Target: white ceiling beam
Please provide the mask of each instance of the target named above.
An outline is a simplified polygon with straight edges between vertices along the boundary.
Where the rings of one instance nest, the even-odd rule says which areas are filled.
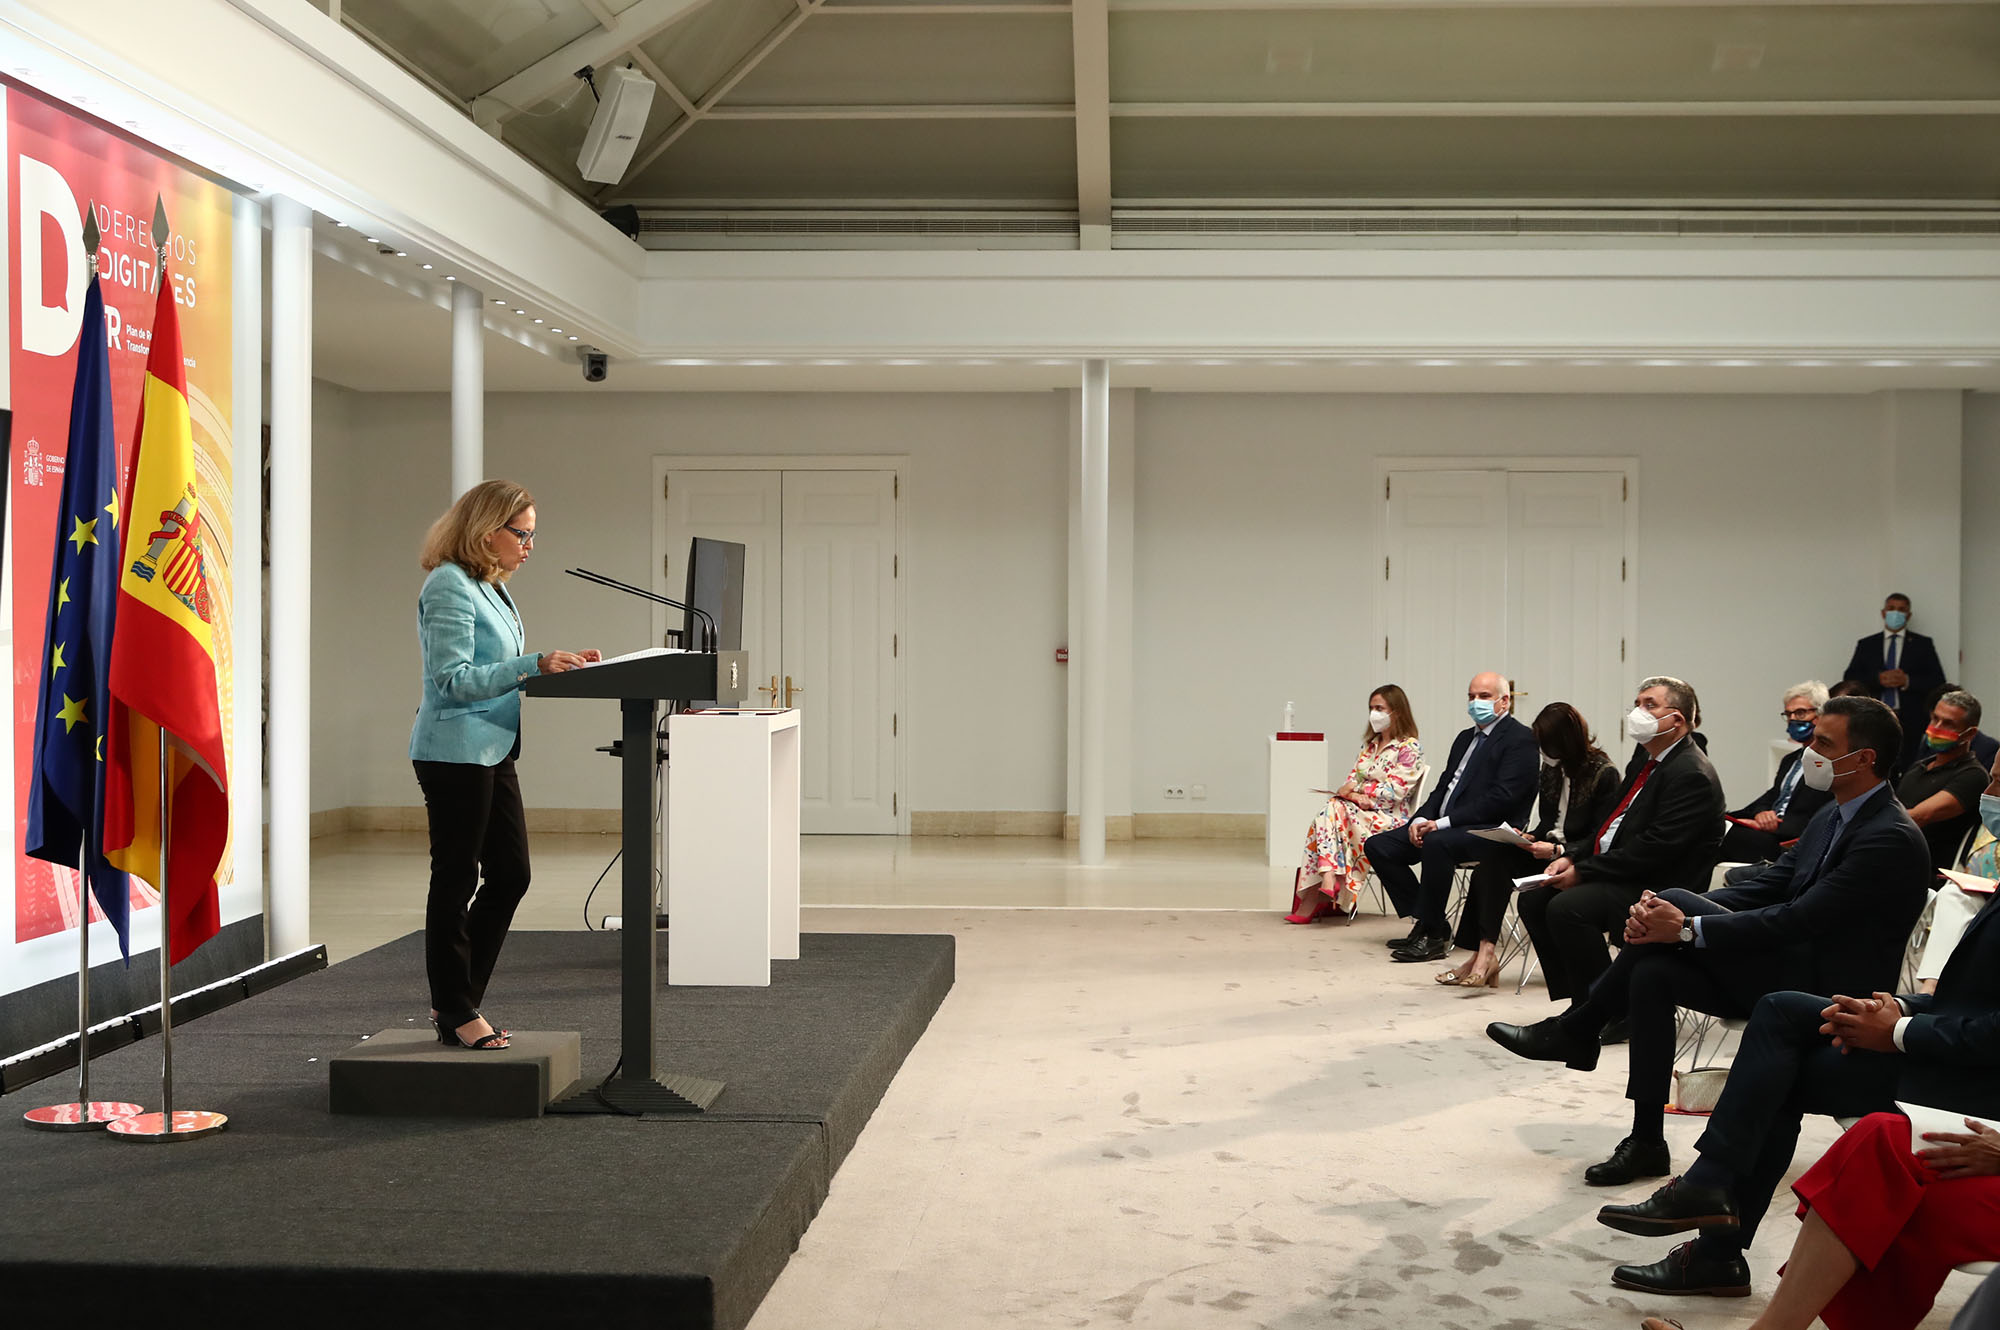
[[[1072,106],[1060,104],[959,104],[955,105],[798,105],[718,106],[703,114],[712,121],[846,120],[1067,119],[1076,113]]]
[[[1432,102],[1227,102],[1113,103],[1109,109],[1112,116],[1136,118],[1491,118],[1720,118],[1978,116],[2000,116],[2000,101],[1993,100],[1753,101],[1510,102],[1500,101]]]
[[[809,18],[821,11],[826,0],[797,0],[798,8],[745,55],[732,70],[650,145],[641,147],[626,173],[626,179],[634,178],[661,156],[686,131],[707,118],[715,106]],[[594,197],[602,203],[618,186],[609,184],[596,192]]]
[[[1109,73],[1110,45],[1107,0],[1075,0],[1071,6],[1075,101],[1076,167],[1078,195],[1079,247],[1086,249],[1109,249],[1112,218]]]
[[[821,11],[827,15],[901,16],[1052,14],[1069,14],[1070,6],[1068,2],[1056,3],[1051,0],[1046,3],[1005,4],[1001,3],[923,3],[903,5],[884,3],[830,4]]]
[[[695,110],[693,102],[653,59],[640,49],[635,49],[628,53],[633,63],[666,92],[669,97],[680,109],[683,115],[692,115]]]
[[[572,41],[474,99],[472,106],[474,118],[483,124],[501,121],[569,86],[579,68],[609,63],[704,5],[709,0],[640,0],[622,13],[615,16],[611,27],[601,27]]]

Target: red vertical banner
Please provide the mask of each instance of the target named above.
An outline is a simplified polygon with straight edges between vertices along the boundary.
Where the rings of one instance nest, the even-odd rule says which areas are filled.
[[[121,499],[126,490],[161,274],[150,224],[156,198],[164,198],[172,234],[165,238],[182,341],[197,480],[208,529],[211,586],[216,599],[216,660],[226,751],[232,706],[230,622],[233,582],[231,443],[232,357],[231,247],[233,198],[228,190],[85,115],[9,84],[5,87],[10,343],[13,419],[9,517],[5,533],[12,566],[13,898],[6,939],[18,945],[68,930],[81,918],[75,872],[23,855],[32,736],[42,662],[44,619],[87,264],[83,238],[86,209],[94,208],[101,236],[100,261]],[[133,908],[155,904],[153,891],[135,883]]]

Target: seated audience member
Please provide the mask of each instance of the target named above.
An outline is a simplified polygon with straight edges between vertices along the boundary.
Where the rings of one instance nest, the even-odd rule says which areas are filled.
[[[1723,800],[1720,784],[1704,753],[1686,740],[1699,704],[1691,686],[1676,678],[1658,677],[1643,680],[1627,724],[1646,749],[1648,759],[1629,768],[1612,812],[1548,865],[1549,885],[1522,892],[1517,909],[1535,946],[1552,1001],[1583,997],[1609,965],[1607,934],[1622,929],[1631,907],[1645,890],[1679,886],[1697,890],[1706,887],[1721,832]]]
[[[1493,1040],[1522,1056],[1588,1070],[1596,1064],[1601,1030],[1610,1021],[1629,1020],[1631,1042],[1626,1097],[1632,1101],[1632,1129],[1608,1160],[1585,1171],[1590,1185],[1614,1185],[1670,1172],[1670,1157],[1662,1130],[1676,1044],[1676,1007],[1687,1007],[1721,1017],[1746,1018],[1760,997],[1775,991],[1869,992],[1895,984],[1910,929],[1927,898],[1930,874],[1921,836],[1883,779],[1901,738],[1892,713],[1871,699],[1829,701],[1806,755],[1808,780],[1831,783],[1834,802],[1815,816],[1796,847],[1749,882],[1704,896],[1683,889],[1645,895],[1632,910],[1624,934],[1627,945],[1601,981],[1562,1015],[1526,1028],[1497,1022],[1487,1028]]]
[[[1623,1232],[1662,1236],[1698,1229],[1698,1236],[1650,1266],[1618,1266],[1613,1284],[1654,1293],[1748,1294],[1751,1279],[1744,1256],[1791,1161],[1804,1115],[1855,1116],[1892,1111],[1897,1100],[1990,1119],[2000,1116],[2000,912],[1988,907],[1974,921],[1933,995],[1818,996],[1798,991],[1766,995],[1756,1005],[1718,1102],[1696,1147],[1699,1157],[1689,1169],[1637,1205],[1603,1207],[1598,1220]]]
[[[1915,972],[1920,992],[1934,993],[1939,976],[1973,917],[1983,908],[1990,896],[1985,893],[1973,893],[1947,879],[1938,889],[1929,934]],[[1970,875],[1991,881],[2000,879],[2000,809],[2000,767],[1979,799],[1980,831],[1962,865],[1953,865]]]
[[[1781,703],[1786,736],[1802,747],[1782,758],[1773,786],[1755,800],[1728,815],[1733,820],[1724,833],[1718,854],[1721,861],[1750,864],[1777,859],[1786,843],[1796,840],[1809,820],[1831,796],[1825,791],[1815,790],[1801,782],[1803,745],[1810,741],[1819,710],[1829,696],[1825,685],[1814,679],[1788,689]]]
[[[1819,1319],[1831,1330],[1913,1330],[1926,1317],[1945,1279],[1957,1264],[2000,1259],[2000,1132],[1969,1119],[1961,1132],[1926,1133],[1927,1148],[1912,1154],[1910,1120],[1896,1113],[1875,1113],[1845,1132],[1793,1187],[1803,1224],[1770,1302],[1750,1330],[1806,1330]],[[1641,1330],[1669,1330],[1680,1322],[1649,1316]]]
[[[1828,698],[1854,696],[1873,697],[1873,690],[1855,680],[1844,679],[1829,686]]]
[[[1513,892],[1512,879],[1540,872],[1572,842],[1581,842],[1608,817],[1618,794],[1619,778],[1609,758],[1595,743],[1582,716],[1568,703],[1550,703],[1541,710],[1531,728],[1541,753],[1538,821],[1526,832],[1535,843],[1527,848],[1483,841],[1455,938],[1456,946],[1475,952],[1465,962],[1436,976],[1439,983],[1473,987],[1497,985],[1498,974],[1497,942]]]
[[[1440,959],[1451,949],[1446,913],[1456,865],[1471,858],[1484,842],[1471,835],[1471,829],[1525,823],[1535,795],[1538,749],[1531,731],[1511,715],[1511,692],[1503,675],[1490,671],[1476,676],[1469,683],[1467,710],[1474,723],[1455,738],[1445,770],[1437,775],[1431,791],[1405,828],[1378,833],[1365,841],[1365,854],[1399,914],[1416,919],[1409,936],[1389,942],[1393,959],[1406,962]],[[1421,863],[1422,885],[1410,868]]]
[[[1346,779],[1309,827],[1288,923],[1305,924],[1353,902],[1368,866],[1362,847],[1367,836],[1402,825],[1408,817],[1422,763],[1417,729],[1406,694],[1398,685],[1384,685],[1369,696],[1362,747]]]
[[[1974,733],[1970,746],[1972,755],[1982,768],[1990,772],[1996,768],[1996,758],[2000,758],[2000,740],[1981,729]],[[1964,691],[1958,683],[1947,682],[1932,692],[1925,702],[1925,716],[1929,715],[1940,699],[1948,693]]]
[[[1908,765],[1896,793],[1923,831],[1936,868],[1953,867],[1966,832],[1978,822],[1978,796],[1988,783],[1989,774],[1971,755],[1970,746],[1981,718],[1981,703],[1969,693],[1961,690],[1944,694],[1929,713],[1929,723],[1923,735],[1924,757]]]
[[[1842,678],[1861,684],[1899,716],[1906,746],[1895,767],[1900,771],[1918,755],[1920,736],[1928,715],[1924,705],[1931,691],[1945,681],[1943,669],[1931,638],[1907,629],[1913,608],[1907,595],[1893,593],[1885,599],[1882,614],[1883,630],[1859,639]]]

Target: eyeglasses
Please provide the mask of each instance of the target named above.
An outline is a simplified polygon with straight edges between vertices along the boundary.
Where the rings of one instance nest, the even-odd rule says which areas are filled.
[[[534,546],[536,535],[534,530],[523,530],[508,524],[501,525],[512,534],[523,547]]]
[[[1781,712],[1783,719],[1789,721],[1797,721],[1815,719],[1817,709],[1807,708],[1791,709]]]

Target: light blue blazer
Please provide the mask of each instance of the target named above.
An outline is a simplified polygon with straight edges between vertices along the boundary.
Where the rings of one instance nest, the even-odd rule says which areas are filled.
[[[419,627],[423,659],[422,695],[410,741],[410,759],[496,766],[509,756],[519,737],[522,680],[539,673],[538,655],[525,652],[524,625],[497,585],[481,581],[449,561],[429,573],[419,597]]]

